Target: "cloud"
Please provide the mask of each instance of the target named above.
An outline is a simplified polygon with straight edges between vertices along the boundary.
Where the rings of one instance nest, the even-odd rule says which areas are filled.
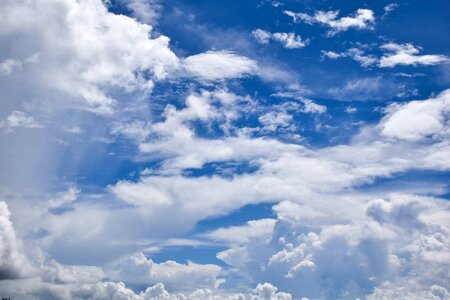
[[[386,52],[379,60],[378,66],[382,68],[390,68],[394,67],[398,65],[410,65],[414,66],[421,65],[434,65],[442,63],[449,61],[449,57],[442,55],[417,55],[421,49],[409,43],[404,44],[388,43],[381,46],[381,49],[385,50]]]
[[[156,24],[160,17],[162,9],[162,5],[160,4],[159,0],[121,0],[126,3],[127,7],[132,11],[132,15],[137,18],[140,22],[145,23],[151,25],[156,25]]]
[[[230,243],[242,243],[249,242],[250,237],[251,238],[263,236],[269,236],[273,229],[276,220],[270,219],[261,219],[259,220],[248,221],[245,225],[241,226],[234,226],[226,228],[221,228],[208,233],[203,235],[208,238],[214,240],[218,240]]]
[[[423,65],[434,65],[450,61],[448,57],[443,55],[417,55],[421,49],[409,43],[405,44],[388,43],[380,46],[380,49],[385,52],[380,58],[372,54],[366,55],[363,48],[353,47],[344,52],[339,53],[332,51],[322,51],[322,56],[332,59],[347,57],[349,57],[358,62],[359,62],[362,67],[368,67],[376,65],[377,67],[384,68],[392,68],[398,65],[410,65],[414,66]],[[368,48],[367,44],[364,48]]]
[[[18,127],[27,128],[43,128],[43,126],[34,120],[31,116],[27,116],[24,112],[20,111],[13,111],[4,121],[0,121],[0,128],[4,128],[7,132],[11,132],[14,128]]]
[[[50,0],[42,1],[33,5],[23,0],[18,1],[4,0],[0,14],[0,25],[3,29],[0,36],[1,44],[6,45],[0,53],[1,69],[3,74],[14,74],[14,76],[5,76],[4,84],[16,85],[18,81],[32,90],[41,101],[64,101],[65,105],[104,114],[112,113],[117,101],[109,92],[109,88],[115,87],[125,93],[134,92],[149,92],[156,81],[163,79],[170,69],[177,66],[179,58],[168,48],[169,40],[166,36],[150,39],[151,29],[148,25],[141,24],[126,16],[109,13],[101,0],[87,1],[78,1],[70,0],[64,1]],[[21,89],[17,87],[8,97],[18,101]]]
[[[450,111],[450,90],[446,90],[434,98],[420,101],[412,101],[405,104],[393,104],[387,108],[387,114],[382,120],[380,125],[382,134],[387,137],[413,141],[417,141],[429,137],[433,138],[448,137],[450,133],[448,115]]]
[[[167,261],[160,263],[156,263],[151,260],[146,258],[143,253],[138,253],[122,259],[115,271],[115,280],[124,281],[133,286],[145,287],[159,283],[162,283],[173,291],[192,291],[201,288],[217,289],[225,280],[218,278],[223,268],[216,265],[210,264],[203,265],[194,263],[189,261],[187,264],[181,264],[174,261]]]
[[[302,112],[307,113],[322,114],[326,112],[327,111],[327,107],[316,103],[310,99],[306,98],[300,93],[296,92],[288,91],[286,92],[278,92],[271,95],[273,96],[283,98],[289,98],[297,100],[303,103],[303,107],[301,110]]]
[[[325,25],[331,28],[327,35],[332,36],[340,32],[346,31],[351,28],[362,29],[372,29],[375,23],[375,19],[373,11],[369,9],[358,9],[353,16],[338,18],[339,11],[318,11],[312,16],[305,13],[297,13],[290,11],[284,11],[285,14],[293,18],[295,23],[302,21],[308,24],[312,24],[317,23]]]
[[[393,11],[397,9],[399,7],[398,3],[391,3],[383,7],[384,11],[384,15],[383,13],[382,18],[384,18]]]
[[[246,57],[238,55],[232,52],[226,51],[208,51],[200,54],[187,57],[184,61],[183,64],[188,74],[202,80],[211,81],[215,81],[233,78],[237,78],[256,73],[257,67],[256,62]]]
[[[225,280],[216,278],[223,269],[214,265],[202,265],[189,262],[183,265],[173,261],[168,261],[158,264],[147,258],[141,253],[129,256],[121,261],[111,272],[112,277],[120,278],[135,286],[143,283],[143,292],[137,293],[126,287],[123,282],[106,281],[104,271],[100,268],[92,266],[64,265],[42,256],[37,248],[31,247],[29,253],[35,250],[32,268],[22,249],[22,241],[16,237],[10,218],[10,213],[5,202],[0,202],[0,286],[3,296],[11,296],[32,299],[54,298],[61,299],[124,299],[128,300],[173,299],[220,299],[291,299],[290,294],[277,292],[277,288],[267,283],[258,285],[253,293],[241,294],[225,293],[217,289]],[[170,291],[186,291],[177,293],[169,293],[164,286],[168,286]],[[149,282],[157,282],[150,287]]]
[[[280,128],[290,127],[288,126],[292,125],[292,121],[293,117],[285,112],[268,112],[258,118],[259,122],[264,126],[262,130],[272,131],[276,131]]]
[[[301,36],[296,34],[292,32],[288,33],[281,32],[273,33],[259,29],[255,29],[257,30],[252,31],[252,34],[257,41],[261,44],[268,44],[271,39],[280,43],[281,43],[284,48],[291,49],[302,48],[309,44],[309,40],[302,40]]]
[[[344,52],[339,53],[332,51],[326,51],[322,50],[322,56],[325,57],[332,59],[336,59],[345,57],[349,57],[358,62],[362,67],[366,68],[377,64],[378,60],[378,58],[373,55],[365,55],[363,50],[359,48],[353,47]]]
[[[1,201],[0,204],[0,281],[3,280],[20,278],[31,271],[31,266],[23,253],[21,241],[17,238],[11,221],[10,220],[10,212],[5,202]]]
[[[416,291],[429,291],[429,295],[447,295],[448,284],[446,272],[449,262],[444,262],[449,254],[448,216],[450,212],[450,208],[445,200],[409,195],[395,194],[386,199],[367,200],[346,198],[334,199],[353,208],[339,212],[326,212],[323,206],[319,212],[308,205],[304,206],[288,202],[282,202],[274,207],[278,217],[270,238],[251,237],[247,243],[241,243],[218,254],[218,258],[260,281],[270,278],[274,284],[298,297],[332,299],[365,297],[374,293],[369,299],[383,299],[381,295],[398,295],[394,298],[406,299]],[[419,269],[428,271],[409,273]],[[390,287],[391,282],[399,285]]]

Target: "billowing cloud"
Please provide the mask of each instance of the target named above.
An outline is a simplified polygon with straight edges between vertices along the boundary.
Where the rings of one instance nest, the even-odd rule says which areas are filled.
[[[448,117],[450,110],[450,90],[446,90],[434,98],[421,101],[412,101],[405,104],[393,104],[387,108],[387,114],[380,124],[383,135],[388,137],[406,140],[417,141],[429,137],[431,138],[448,137],[450,133],[449,121]]]
[[[186,264],[181,264],[174,261],[166,261],[158,264],[145,257],[143,253],[138,253],[125,258],[121,261],[115,271],[115,280],[124,281],[133,286],[145,287],[159,283],[162,283],[173,291],[190,291],[202,288],[216,289],[225,281],[222,279],[218,278],[222,270],[219,266],[211,264],[203,265],[190,262]]]
[[[23,253],[21,241],[17,237],[10,219],[10,212],[6,203],[2,201],[0,204],[0,280],[14,279],[22,277],[30,271],[30,265]]]
[[[382,299],[380,295],[396,295],[404,300],[418,288],[426,294],[444,295],[443,299],[447,298],[448,280],[448,263],[449,247],[448,224],[449,207],[445,200],[397,194],[385,199],[366,200],[360,199],[346,199],[345,204],[354,208],[343,213],[318,211],[313,208],[288,202],[282,202],[273,208],[279,215],[269,239],[266,235],[253,237],[246,243],[237,245],[218,254],[218,258],[262,281],[268,278],[287,291],[298,297],[333,299],[362,297],[372,294],[374,288],[379,286],[371,297],[375,299]],[[396,290],[389,288],[391,282],[402,286]],[[416,273],[410,272],[422,268],[427,271]],[[408,284],[406,280],[414,281],[416,286]],[[248,229],[242,227],[243,233]]]
[[[166,36],[150,39],[151,29],[148,25],[141,24],[126,16],[109,13],[101,0],[89,1],[64,1],[50,0],[34,2],[3,0],[0,15],[0,38],[4,46],[0,52],[1,74],[8,75],[14,72],[15,76],[5,76],[2,84],[13,84],[23,82],[32,89],[36,89],[47,100],[56,98],[70,100],[65,106],[79,107],[102,114],[112,113],[116,100],[108,92],[105,87],[116,87],[126,92],[135,91],[149,91],[157,80],[163,79],[170,68],[177,66],[178,58],[168,47],[169,40]],[[5,95],[11,101],[20,95]]]

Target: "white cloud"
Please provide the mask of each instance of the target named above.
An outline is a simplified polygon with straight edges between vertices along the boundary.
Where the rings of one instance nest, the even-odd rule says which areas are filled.
[[[332,59],[336,59],[338,58],[345,57],[345,54],[343,53],[339,53],[332,51],[326,51],[322,50],[322,52],[321,50],[322,56]]]
[[[145,23],[151,25],[155,25],[159,19],[161,14],[162,9],[162,5],[160,4],[159,0],[123,0],[126,4],[128,8],[132,11],[133,16],[137,18],[140,22]]]
[[[318,104],[309,99],[304,99],[303,101],[304,105],[303,112],[308,113],[314,113],[321,114],[326,112],[327,111],[327,107],[323,105]]]
[[[398,3],[391,3],[387,5],[384,8],[384,13],[382,17],[383,18],[385,17],[393,11],[395,10],[399,7]]]
[[[363,67],[369,67],[378,63],[378,58],[373,55],[365,55],[363,50],[359,48],[353,47],[344,52],[339,53],[332,51],[322,51],[322,55],[325,57],[332,59],[342,58],[345,57],[349,57],[358,62]]]
[[[421,49],[409,43],[404,44],[388,43],[381,46],[381,48],[387,52],[380,58],[378,66],[382,68],[390,68],[394,67],[398,65],[410,65],[414,66],[421,65],[434,65],[442,63],[449,61],[449,57],[442,55],[417,55],[420,53]]]
[[[27,116],[24,112],[20,111],[13,111],[4,121],[0,121],[0,128],[4,128],[7,132],[11,132],[14,128],[18,127],[27,128],[42,128],[43,126],[34,120],[31,116]]]
[[[427,137],[448,137],[450,133],[450,129],[448,115],[450,111],[450,90],[446,90],[434,98],[420,101],[412,101],[405,104],[393,104],[387,108],[387,114],[382,120],[380,125],[382,134],[388,137],[413,141],[421,140]]]
[[[344,52],[339,53],[331,51],[322,51],[322,56],[334,59],[345,57],[349,57],[358,62],[359,62],[362,67],[369,67],[375,65],[381,68],[392,68],[398,65],[410,65],[414,66],[421,65],[434,65],[450,61],[448,57],[443,55],[417,55],[421,50],[421,48],[416,47],[409,43],[404,44],[388,43],[380,46],[380,49],[384,51],[384,55],[379,58],[372,54],[366,55],[362,47],[353,47]],[[367,44],[363,46],[367,48]]]
[[[281,32],[272,33],[261,29],[257,29],[253,31],[252,30],[252,34],[257,41],[261,44],[268,44],[271,39],[280,43],[281,43],[284,48],[291,49],[304,48],[309,42],[309,40],[302,40],[301,36],[296,34],[292,32],[289,33]]]
[[[372,29],[375,23],[375,19],[373,11],[369,9],[358,9],[354,15],[355,16],[344,17],[338,18],[339,11],[318,11],[312,16],[305,13],[297,13],[290,11],[284,11],[285,14],[293,18],[295,23],[302,21],[308,24],[318,23],[326,25],[332,28],[330,30],[328,33],[329,36],[332,36],[340,32],[346,31],[351,28],[362,29]]]
[[[160,263],[156,263],[151,260],[146,258],[143,253],[137,253],[122,260],[119,264],[115,271],[115,279],[126,282],[134,286],[138,285],[144,287],[158,283],[162,283],[171,290],[180,291],[192,291],[201,288],[217,289],[225,280],[218,278],[223,268],[216,265],[210,264],[203,265],[190,262],[186,264],[181,264],[174,261],[167,261]]]
[[[1,44],[6,45],[0,53],[1,69],[3,74],[15,72],[15,76],[6,76],[7,84],[16,84],[17,79],[30,89],[37,91],[41,101],[64,101],[65,105],[85,109],[103,114],[112,113],[117,100],[106,90],[112,87],[118,88],[124,92],[141,91],[148,92],[157,80],[163,79],[169,70],[178,64],[177,56],[168,48],[169,39],[163,35],[154,39],[150,38],[150,27],[123,15],[116,15],[109,12],[100,0],[88,1],[77,1],[71,0],[63,1],[51,0],[39,1],[33,4],[23,0],[16,1],[4,0],[0,14],[0,25],[2,29],[0,36]],[[15,101],[19,101],[17,94],[7,95]]]
[[[447,295],[448,283],[448,262],[447,258],[450,253],[449,224],[447,219],[450,213],[450,208],[445,200],[398,194],[385,199],[369,200],[333,197],[333,201],[345,201],[341,205],[348,205],[353,208],[337,212],[333,210],[336,206],[326,211],[325,207],[321,207],[321,213],[312,208],[313,202],[305,206],[287,202],[282,202],[274,207],[278,216],[271,239],[252,238],[247,242],[219,253],[218,257],[228,263],[254,278],[263,281],[270,278],[274,284],[298,297],[305,297],[316,299],[358,298],[370,295],[376,287],[373,299],[385,299],[382,295],[390,295],[394,298],[406,299],[416,291],[428,291],[429,295]],[[388,289],[390,282],[395,283],[394,288]],[[413,272],[420,269],[424,272]]]
[[[303,107],[300,111],[307,113],[314,113],[321,114],[326,112],[327,111],[327,107],[323,105],[318,104],[311,100],[306,98],[300,94],[296,92],[286,91],[288,92],[278,92],[274,94],[272,94],[272,96],[284,98],[289,98],[297,100],[303,103]]]
[[[246,57],[238,55],[232,52],[226,51],[207,51],[207,52],[187,57],[184,61],[183,64],[187,72],[192,76],[196,77],[201,80],[214,81],[241,77],[253,74],[257,71],[257,66],[256,62]]]
[[[27,259],[23,253],[21,241],[16,236],[10,217],[11,214],[5,202],[1,201],[0,204],[0,281],[3,280],[19,278],[24,276],[31,271],[31,267]]]
[[[21,242],[16,236],[10,218],[10,213],[5,202],[0,202],[0,289],[4,297],[14,296],[29,299],[57,298],[70,300],[75,299],[119,299],[130,300],[171,299],[175,300],[184,299],[200,300],[213,299],[233,300],[242,299],[291,299],[290,294],[277,292],[277,288],[267,283],[258,285],[253,293],[242,294],[228,293],[217,289],[225,280],[217,278],[222,268],[214,265],[202,265],[189,262],[185,264],[180,264],[173,261],[168,261],[158,264],[148,259],[141,253],[130,256],[123,260],[110,272],[110,276],[120,278],[135,286],[143,283],[144,292],[136,293],[121,282],[102,281],[105,277],[105,272],[100,268],[92,266],[70,265],[64,265],[42,256],[37,248],[31,247],[28,252],[33,258],[33,268],[23,253]],[[169,293],[162,282],[172,291],[186,291],[179,293]],[[156,282],[152,287],[148,284],[152,282]]]
[[[268,112],[258,118],[259,122],[264,126],[262,130],[272,131],[276,131],[280,128],[284,128],[289,127],[292,123],[292,119],[293,119],[292,115],[289,114],[285,112]]]
[[[248,221],[245,225],[241,226],[234,226],[226,228],[221,228],[208,233],[203,235],[204,236],[214,240],[224,241],[230,243],[242,243],[249,242],[249,238],[264,237],[269,237],[272,233],[275,223],[275,219],[261,219],[259,220]]]

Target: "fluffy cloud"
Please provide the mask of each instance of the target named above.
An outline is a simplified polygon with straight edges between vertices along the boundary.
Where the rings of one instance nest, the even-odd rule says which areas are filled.
[[[232,243],[244,243],[249,241],[249,239],[258,236],[269,236],[273,229],[275,223],[275,219],[261,219],[259,220],[248,221],[245,225],[241,226],[237,226],[226,228],[221,228],[206,234],[204,236],[214,240],[218,240],[227,242]]]
[[[325,25],[331,28],[327,35],[332,36],[340,32],[345,31],[351,28],[362,29],[371,29],[375,23],[375,19],[373,11],[369,9],[358,9],[354,15],[355,16],[344,17],[338,18],[339,11],[318,11],[312,16],[305,13],[297,13],[290,11],[284,11],[285,14],[293,18],[295,23],[302,21],[308,24],[312,24],[317,23]]]
[[[0,280],[13,279],[23,277],[26,273],[30,272],[30,266],[28,261],[23,254],[21,241],[17,239],[13,226],[10,220],[10,212],[6,203],[2,201],[0,204]]]
[[[388,43],[380,46],[380,49],[384,51],[384,55],[379,58],[372,54],[365,54],[364,48],[353,47],[344,52],[339,53],[332,51],[322,51],[322,56],[332,59],[347,57],[351,58],[359,63],[363,67],[368,67],[376,65],[377,67],[384,68],[392,68],[398,65],[410,65],[414,66],[421,65],[435,65],[449,61],[449,58],[443,55],[417,55],[421,49],[416,47],[409,43],[405,44]],[[365,45],[365,49],[369,46]]]
[[[443,136],[447,137],[450,132],[448,115],[450,111],[450,90],[446,90],[434,98],[421,101],[412,101],[405,104],[393,104],[387,108],[387,114],[380,124],[383,135],[388,137],[401,139],[415,141],[429,137],[433,137],[437,138]]]
[[[421,65],[434,65],[449,61],[449,57],[442,55],[418,55],[421,49],[409,43],[404,44],[388,43],[381,46],[382,49],[386,51],[386,54],[381,57],[379,63],[379,67],[386,68],[390,68],[394,67],[398,65],[410,65],[414,66]]]
[[[125,92],[151,90],[155,81],[165,77],[169,69],[178,65],[178,58],[168,47],[169,39],[163,35],[154,39],[150,38],[151,28],[147,25],[141,24],[126,16],[109,13],[101,1],[63,1],[57,0],[35,1],[12,1],[2,0],[0,39],[5,46],[0,53],[0,61],[26,61],[30,62],[30,57],[35,57],[32,63],[22,63],[21,67],[5,68],[5,62],[2,65],[2,72],[15,70],[18,74],[10,80],[18,81],[17,76],[31,87],[45,93],[50,98],[55,98],[54,93],[58,92],[61,97],[82,103],[85,109],[103,114],[112,112],[116,101],[105,88],[116,87]]]
[[[162,263],[156,263],[151,260],[146,258],[143,253],[138,253],[122,260],[116,269],[114,278],[121,281],[124,281],[133,286],[146,287],[153,284],[162,283],[171,290],[186,291],[190,291],[202,288],[217,289],[225,280],[217,278],[222,270],[219,266],[210,264],[206,265],[202,265],[191,262],[185,264],[181,264],[174,261],[166,261]]]
[[[382,295],[396,295],[401,299],[405,299],[417,289],[424,291],[430,290],[429,295],[447,295],[448,284],[449,226],[447,218],[450,213],[450,208],[444,200],[408,195],[392,195],[387,199],[366,200],[360,199],[347,199],[340,205],[350,205],[354,209],[338,213],[318,211],[310,207],[288,202],[282,202],[274,208],[278,215],[271,237],[267,239],[267,234],[253,237],[246,243],[242,243],[218,254],[218,258],[248,274],[253,278],[260,281],[270,278],[276,284],[297,297],[322,298],[327,299],[364,297],[373,293],[372,299],[383,299]],[[397,289],[392,288],[390,282],[397,284]],[[427,271],[419,273],[413,271],[418,269]],[[407,280],[415,282],[416,286],[410,284]]]
[[[187,72],[193,76],[201,80],[210,80],[214,81],[240,77],[250,74],[255,73],[257,69],[257,65],[256,62],[246,57],[238,55],[232,52],[226,51],[207,51],[207,52],[187,57],[184,61],[184,66]]]
[[[306,46],[310,42],[307,40],[302,40],[301,35],[296,35],[292,32],[288,33],[281,32],[273,33],[268,32],[261,29],[257,29],[253,31],[252,30],[252,34],[257,41],[261,44],[268,44],[270,39],[278,42],[282,44],[284,48],[291,49],[301,48]]]
[[[10,213],[5,202],[0,202],[0,288],[3,297],[23,297],[29,299],[53,298],[62,299],[115,299],[134,300],[167,299],[230,299],[291,299],[290,294],[277,292],[277,288],[267,283],[258,285],[253,293],[241,294],[226,293],[216,289],[224,280],[216,278],[222,269],[214,265],[201,265],[190,262],[184,265],[172,261],[168,261],[158,264],[148,259],[141,253],[130,256],[121,261],[111,272],[111,276],[124,280],[133,286],[142,285],[144,291],[137,293],[126,287],[123,282],[102,281],[105,277],[104,271],[98,267],[77,265],[73,266],[64,265],[36,254],[32,268],[21,247],[21,241],[16,237],[14,229],[10,220]],[[169,293],[165,288],[165,284],[171,290],[188,291],[184,293]],[[153,286],[148,285],[155,282]]]

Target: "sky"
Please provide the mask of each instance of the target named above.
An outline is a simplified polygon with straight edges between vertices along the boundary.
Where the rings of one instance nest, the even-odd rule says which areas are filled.
[[[450,2],[443,0],[420,1],[238,0],[0,0],[0,296],[15,299],[131,299],[210,300],[417,299],[439,300],[450,299],[450,39]]]

